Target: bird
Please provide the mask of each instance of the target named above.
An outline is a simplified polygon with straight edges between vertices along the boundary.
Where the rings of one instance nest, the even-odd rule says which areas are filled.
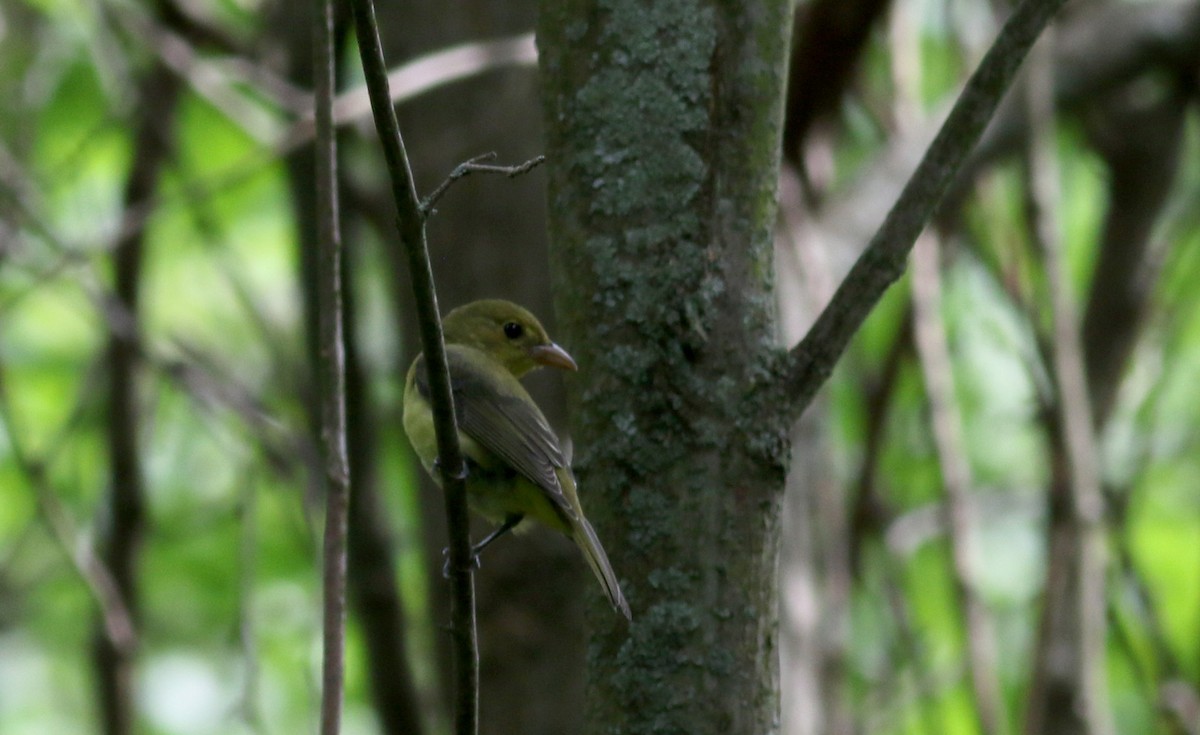
[[[578,367],[567,351],[552,341],[538,319],[525,308],[506,300],[488,299],[469,303],[449,311],[442,323],[460,445],[466,462],[466,491],[470,508],[498,526],[471,549],[473,561],[492,542],[513,529],[525,530],[531,520],[564,534],[578,546],[614,609],[631,621],[631,612],[603,546],[583,512],[570,462],[546,418],[518,379],[543,365],[574,372]],[[425,470],[441,485],[437,464],[438,453],[424,354],[414,360],[406,376],[402,425]]]

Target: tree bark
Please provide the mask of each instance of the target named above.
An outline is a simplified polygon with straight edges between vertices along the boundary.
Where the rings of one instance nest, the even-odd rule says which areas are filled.
[[[631,628],[592,590],[587,590],[592,637],[586,732],[777,733],[779,712],[776,567],[779,541],[779,502],[787,459],[789,422],[778,398],[759,390],[781,356],[775,345],[771,263],[782,97],[791,8],[789,2],[726,3],[709,0],[654,2],[543,2],[538,27],[547,129],[552,255],[561,339],[581,364],[582,385],[575,384],[576,466],[584,502],[634,608]]]

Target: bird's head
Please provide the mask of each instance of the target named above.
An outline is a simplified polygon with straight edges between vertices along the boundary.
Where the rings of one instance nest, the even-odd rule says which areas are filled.
[[[518,378],[538,367],[547,366],[574,371],[578,368],[570,355],[550,339],[541,323],[527,310],[513,303],[502,300],[481,300],[461,306],[451,311],[445,318],[443,324],[445,340],[448,344],[459,344],[476,348],[492,356]]]

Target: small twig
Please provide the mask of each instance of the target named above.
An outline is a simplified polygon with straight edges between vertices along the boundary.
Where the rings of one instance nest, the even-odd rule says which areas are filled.
[[[952,578],[962,624],[974,714],[980,733],[996,735],[1007,731],[1002,690],[996,671],[995,639],[985,605],[972,586],[975,576],[970,551],[973,526],[968,496],[973,480],[963,439],[962,419],[954,390],[954,372],[942,309],[940,235],[928,231],[919,236],[911,254],[912,329],[929,410],[929,418],[945,497],[944,512]],[[895,84],[897,91],[894,113],[898,128],[909,133],[923,124],[924,114],[920,100],[921,71],[918,35],[901,12],[893,16],[892,33]]]
[[[44,459],[30,456],[20,441],[20,434],[15,426],[7,395],[4,371],[0,365],[0,423],[9,439],[10,447],[16,466],[32,487],[42,519],[93,597],[99,609],[105,635],[114,649],[124,656],[130,655],[137,646],[137,632],[132,617],[110,570],[98,556],[94,547],[84,536],[59,498],[46,473]]]
[[[458,437],[447,359],[424,227],[425,222],[396,115],[391,101],[386,67],[372,0],[352,0],[356,31],[365,78],[391,182],[400,239],[408,259],[427,374],[438,450],[438,464],[445,504],[450,545],[453,632],[456,686],[454,713],[456,735],[475,735],[478,730],[478,693],[479,665],[475,621],[473,572],[465,480],[466,468]]]
[[[138,385],[142,368],[136,346],[140,327],[139,304],[143,278],[145,231],[116,240],[110,256],[113,271],[111,303],[126,318],[109,321],[103,355],[108,369],[105,428],[108,485],[103,502],[107,521],[97,542],[98,555],[111,572],[113,581],[133,621],[138,619],[140,551],[146,531],[147,499],[143,461],[138,441],[142,425]],[[138,115],[135,158],[121,198],[126,206],[147,199],[157,186],[172,154],[172,128],[183,88],[164,67],[156,66],[138,83]],[[105,634],[95,638],[91,651],[104,733],[123,735],[136,730],[136,679],[132,656],[113,647]]]
[[[1065,264],[1060,220],[1059,166],[1054,148],[1054,114],[1052,46],[1042,47],[1031,65],[1028,98],[1032,131],[1029,164],[1031,237],[1041,250],[1051,310],[1053,336],[1050,345],[1056,397],[1056,418],[1062,434],[1054,449],[1065,463],[1069,519],[1062,531],[1061,549],[1068,570],[1059,600],[1070,609],[1056,612],[1048,600],[1042,619],[1055,624],[1043,625],[1041,646],[1062,645],[1058,639],[1069,630],[1068,645],[1072,648],[1069,668],[1048,659],[1035,674],[1052,676],[1069,685],[1081,724],[1091,735],[1104,735],[1115,732],[1109,705],[1105,668],[1107,556],[1105,538],[1104,503],[1100,486],[1098,453],[1078,314]],[[1052,713],[1040,724],[1031,717],[1028,724],[1054,727],[1060,715]],[[1043,701],[1029,709],[1031,713],[1045,713],[1051,705]],[[1048,597],[1053,585],[1047,577]]]
[[[912,295],[914,311],[914,332],[927,398],[934,441],[945,497],[945,517],[953,580],[962,620],[975,713],[980,731],[991,734],[1007,732],[1002,690],[996,671],[995,638],[985,604],[973,587],[975,572],[970,553],[971,538],[975,531],[968,496],[973,480],[963,441],[962,417],[955,399],[953,369],[945,327],[941,314],[942,295],[938,235],[927,233],[919,239],[913,251]]]
[[[887,440],[888,417],[901,381],[902,372],[912,354],[913,343],[911,303],[899,320],[900,325],[876,375],[864,380],[861,388],[864,414],[867,418],[859,473],[853,484],[852,505],[848,512],[846,552],[850,575],[860,576],[864,558],[867,552],[865,547],[872,535],[888,524],[886,520],[894,514],[880,493],[878,477],[882,472],[883,456]]]
[[[258,707],[261,664],[258,655],[258,643],[254,619],[258,537],[258,491],[256,485],[259,479],[249,472],[241,484],[241,495],[237,508],[238,521],[240,526],[238,576],[238,640],[244,667],[244,678],[236,706],[238,718],[253,732],[265,732]]]
[[[883,578],[883,594],[891,610],[891,616],[895,626],[894,636],[887,646],[890,662],[895,664],[894,673],[898,681],[906,658],[912,678],[916,699],[914,706],[921,731],[929,733],[942,731],[934,705],[938,688],[920,637],[914,625],[912,607],[903,590],[904,573],[902,560],[887,548],[886,539],[882,539],[881,562]],[[897,685],[897,697],[902,689]]]
[[[468,160],[458,165],[441,184],[420,203],[420,211],[423,218],[427,218],[435,212],[434,207],[436,203],[454,183],[472,173],[485,173],[500,174],[511,178],[524,174],[542,164],[545,160],[545,156],[540,155],[521,164],[510,166],[505,166],[481,163],[492,160],[498,156],[495,152],[489,152]]]
[[[887,289],[903,274],[908,253],[965,159],[978,140],[1034,40],[1066,0],[1023,0],[1006,22],[983,61],[970,78],[938,134],[882,224],[804,339],[790,351],[782,387],[789,393],[794,415],[800,415],[829,376],[850,340]]]
[[[290,478],[296,455],[302,456],[306,466],[316,467],[315,450],[299,432],[285,432],[283,424],[273,419],[248,385],[218,366],[218,360],[178,337],[164,340],[172,345],[170,349],[160,349],[128,327],[135,320],[128,309],[103,285],[95,264],[81,251],[62,241],[31,207],[14,197],[17,213],[57,258],[53,266],[32,274],[35,284],[0,303],[0,319],[22,299],[63,270],[79,265],[82,271],[78,286],[110,331],[121,334],[128,344],[137,349],[140,362],[174,384],[199,408],[219,407],[230,411],[241,420],[280,476]],[[249,296],[249,290],[238,274],[238,268],[217,257],[218,264],[229,280],[230,286],[259,331],[262,343],[270,347],[274,374],[290,375],[293,371],[284,350],[269,328],[266,318]],[[72,419],[59,429],[57,438],[49,442],[40,459],[46,465],[51,464],[57,447],[65,442],[82,409],[77,408]],[[211,224],[206,216],[197,215],[196,227],[211,237]],[[5,149],[0,144],[0,177],[9,161]],[[97,378],[83,388],[95,395],[101,391]],[[0,203],[7,192],[0,186]],[[15,267],[28,268],[14,262]]]
[[[339,734],[344,688],[348,511],[351,487],[347,445],[346,391],[341,268],[342,247],[338,213],[336,142],[332,118],[332,103],[335,74],[333,0],[316,0],[313,28],[316,138],[316,216],[318,227],[316,246],[319,337],[318,364],[326,487],[326,512],[323,545],[323,655],[320,735]]]

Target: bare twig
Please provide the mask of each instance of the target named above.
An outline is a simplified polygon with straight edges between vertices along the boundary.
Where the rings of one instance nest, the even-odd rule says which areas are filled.
[[[1143,332],[1169,245],[1180,240],[1156,229],[1163,220],[1183,223],[1184,217],[1171,217],[1169,207],[1181,164],[1188,158],[1182,151],[1184,125],[1192,97],[1181,83],[1157,97],[1147,98],[1135,83],[1099,99],[1082,117],[1089,141],[1107,165],[1110,191],[1089,294],[1082,319],[1082,339],[1095,426],[1102,427],[1111,414],[1132,352]],[[1128,135],[1129,130],[1137,130],[1139,135]]]
[[[914,330],[929,407],[934,440],[946,499],[945,512],[955,588],[963,617],[964,635],[976,712],[981,733],[992,734],[1007,732],[1001,688],[996,672],[995,638],[985,605],[972,586],[973,577],[970,550],[973,528],[968,497],[972,482],[970,466],[961,443],[962,424],[954,394],[953,369],[942,317],[938,238],[929,232],[920,237],[913,251],[912,293],[914,309]]]
[[[397,577],[392,529],[380,495],[377,402],[370,398],[371,371],[360,355],[366,337],[356,313],[355,249],[347,248],[343,284],[345,311],[346,386],[348,458],[355,486],[349,504],[348,579],[350,601],[367,651],[365,663],[371,697],[382,733],[397,735],[420,735],[430,729],[421,718],[426,714],[432,715],[433,707],[423,706],[410,662],[414,660],[408,651],[413,618],[405,609]],[[342,207],[352,207],[344,178],[339,183]],[[305,297],[306,309],[315,300]],[[354,217],[344,214],[343,218],[349,222]],[[307,290],[311,279],[305,278]]]
[[[168,350],[149,343],[131,328],[135,317],[102,283],[97,265],[86,252],[76,250],[61,240],[39,216],[32,205],[15,196],[10,201],[17,216],[37,233],[56,258],[54,267],[38,270],[32,277],[33,285],[0,304],[0,317],[43,283],[67,268],[78,266],[82,269],[77,284],[110,331],[121,334],[136,351],[138,360],[176,385],[199,408],[208,409],[218,406],[232,412],[246,425],[250,436],[257,441],[272,467],[283,477],[291,478],[296,455],[302,456],[306,467],[317,467],[316,452],[301,433],[284,431],[283,425],[268,414],[263,404],[238,377],[221,368],[216,360],[182,338],[167,339],[171,346]],[[234,265],[224,261],[214,252],[218,264],[271,353],[274,373],[285,376],[294,373],[282,348]],[[4,184],[14,188],[8,193],[0,186],[0,203],[5,195],[24,190],[24,173],[6,165],[14,162],[0,145],[0,179],[11,173],[15,180],[4,179]],[[212,239],[211,215],[197,213],[196,226]],[[60,438],[50,445],[61,444],[73,425],[69,422],[59,432]],[[40,459],[45,464],[51,464],[54,452],[48,449]],[[16,267],[27,267],[23,264],[12,263]]]
[[[393,196],[397,209],[399,235],[408,258],[421,335],[421,341],[430,387],[433,418],[437,437],[438,463],[445,502],[450,542],[451,585],[453,594],[452,633],[455,644],[455,722],[457,735],[474,735],[478,728],[478,654],[476,637],[474,593],[465,482],[465,465],[459,444],[447,362],[431,267],[425,237],[424,220],[407,155],[389,93],[388,80],[372,0],[352,0],[362,64],[392,184]]]
[[[142,11],[136,3],[128,7],[114,5],[114,16],[132,38],[146,45],[164,67],[168,68],[198,96],[206,100],[248,135],[262,145],[269,145],[279,138],[279,126],[271,109],[293,109],[301,101],[311,104],[311,96],[291,87],[261,66],[253,65],[244,56],[236,69],[232,64],[218,65],[209,60],[176,28],[164,25]],[[243,88],[249,82],[253,87],[254,95],[247,94]]]
[[[886,446],[888,419],[892,402],[898,391],[903,369],[912,355],[913,345],[911,306],[899,320],[902,327],[895,335],[879,369],[879,373],[866,381],[862,389],[863,399],[863,413],[867,416],[859,474],[854,483],[855,491],[847,529],[846,554],[849,574],[860,575],[868,541],[885,527],[889,518],[894,514],[880,493],[878,478]]]
[[[484,173],[501,174],[511,178],[521,175],[542,164],[545,160],[545,156],[538,156],[521,164],[510,166],[505,166],[483,163],[483,161],[495,160],[496,155],[493,151],[468,160],[458,165],[444,181],[419,204],[423,216],[427,217],[435,212],[434,206],[437,202],[455,182],[472,173]]]
[[[996,661],[995,642],[985,605],[974,590],[970,549],[973,530],[968,497],[972,482],[970,467],[962,442],[962,424],[954,389],[953,368],[942,312],[940,238],[935,232],[925,232],[919,237],[912,253],[911,289],[914,336],[928,404],[934,442],[946,498],[944,506],[953,584],[962,621],[963,635],[976,720],[980,731],[986,735],[1007,732],[1001,686],[995,670]],[[905,131],[918,127],[924,116],[919,103],[921,69],[918,38],[903,12],[896,12],[892,19],[893,73],[897,90],[895,116],[898,127]]]
[[[243,661],[244,679],[236,706],[237,717],[254,732],[264,732],[262,719],[258,704],[260,673],[261,666],[258,655],[258,642],[254,620],[258,538],[258,479],[254,473],[250,473],[241,481],[240,496],[237,509],[240,533],[237,571],[238,581],[238,641]]]
[[[395,105],[442,86],[457,82],[469,77],[506,66],[535,66],[537,59],[537,51],[532,32],[522,35],[486,41],[478,41],[445,48],[413,60],[391,71],[387,78],[390,98]],[[366,117],[372,110],[368,90],[364,87],[358,87],[342,93],[334,100],[334,116],[339,126],[353,123]]]
[[[109,466],[109,488],[105,501],[108,522],[99,540],[100,555],[109,570],[132,619],[137,622],[138,553],[145,528],[145,502],[143,473],[138,444],[140,429],[138,391],[139,357],[137,347],[139,300],[142,272],[143,232],[118,239],[112,253],[114,280],[111,301],[124,319],[109,319],[106,352],[109,384],[106,435]],[[133,165],[123,196],[126,206],[147,199],[156,187],[161,170],[169,155],[171,123],[181,87],[165,68],[156,65],[139,84],[138,128]],[[106,635],[99,635],[94,642],[93,653],[104,731],[110,735],[123,735],[133,731],[135,682],[132,657],[112,646]]]
[[[130,26],[132,34],[144,39],[153,52],[184,81],[263,147],[244,156],[240,161],[175,193],[153,193],[144,200],[127,204],[116,239],[134,236],[145,227],[151,214],[179,204],[190,204],[212,197],[257,175],[286,155],[313,140],[315,133],[311,95],[286,83],[264,69],[241,57],[218,60],[205,60],[173,29],[154,26],[151,21],[131,12],[119,11],[119,19]],[[431,91],[505,66],[532,67],[536,62],[537,54],[532,33],[512,37],[461,44],[425,55],[393,69],[389,74],[391,104],[400,105]],[[334,100],[334,122],[339,129],[358,124],[369,111],[368,92],[364,86],[340,93]],[[239,88],[247,85],[270,104],[270,109],[263,110],[261,101],[247,96]],[[284,128],[274,119],[280,111],[300,118]],[[0,181],[8,182],[4,168],[10,159],[0,145]],[[106,119],[96,126],[98,130],[121,123],[117,119]],[[70,168],[73,156],[64,156],[60,168]],[[104,244],[89,243],[88,253],[104,248]],[[0,200],[8,193],[15,200],[17,192],[6,192],[0,186]],[[5,255],[5,242],[0,242],[0,256]]]
[[[97,555],[92,544],[78,528],[67,509],[63,505],[45,470],[44,459],[32,457],[22,445],[9,403],[4,370],[0,364],[0,424],[8,438],[10,450],[16,466],[34,491],[41,516],[59,545],[89,590],[99,609],[104,631],[112,647],[123,655],[130,655],[136,647],[137,635],[133,620],[109,569]]]
[[[922,732],[933,733],[942,731],[935,706],[938,690],[936,681],[930,666],[929,657],[914,626],[911,606],[903,590],[904,562],[894,550],[889,548],[885,538],[881,538],[882,593],[888,604],[894,629],[888,643],[890,662],[894,665],[891,673],[897,684],[902,683],[901,677],[906,662],[910,674],[916,701],[913,705]],[[882,686],[885,700],[895,701],[899,698],[902,686]],[[877,726],[867,731],[877,731]]]
[[[341,271],[342,250],[338,217],[336,145],[332,119],[332,100],[335,81],[333,0],[317,0],[313,29],[316,132],[316,174],[318,239],[317,244],[317,286],[319,329],[318,369],[321,400],[321,419],[326,481],[326,509],[323,557],[323,658],[320,732],[324,735],[337,735],[340,729],[344,683],[348,508],[351,489],[346,440],[345,366]]]
[[[925,226],[968,153],[978,140],[1030,46],[1065,0],[1023,0],[1007,21],[979,67],[971,77],[938,134],[878,230],[806,337],[790,351],[783,385],[789,393],[794,416],[803,412],[820,386],[824,384],[849,341],[887,288],[903,273],[906,257],[921,230]]]
[[[1053,329],[1051,349],[1057,396],[1058,422],[1062,428],[1070,513],[1061,544],[1050,546],[1071,560],[1062,583],[1073,592],[1056,599],[1071,607],[1060,614],[1048,609],[1043,618],[1069,621],[1063,629],[1044,625],[1042,630],[1056,640],[1042,640],[1044,646],[1068,646],[1074,649],[1068,659],[1069,672],[1061,672],[1069,682],[1074,705],[1087,735],[1105,735],[1114,731],[1108,708],[1104,658],[1106,649],[1105,588],[1106,555],[1103,526],[1104,507],[1098,474],[1098,459],[1079,322],[1062,253],[1060,226],[1056,213],[1060,210],[1059,175],[1053,135],[1054,115],[1050,47],[1040,50],[1031,66],[1030,101],[1033,132],[1030,161],[1032,233],[1042,252],[1051,305]],[[1051,720],[1039,721],[1037,714],[1045,708],[1031,705],[1027,725],[1033,732],[1064,731]],[[1061,633],[1069,633],[1067,641],[1057,640]]]

